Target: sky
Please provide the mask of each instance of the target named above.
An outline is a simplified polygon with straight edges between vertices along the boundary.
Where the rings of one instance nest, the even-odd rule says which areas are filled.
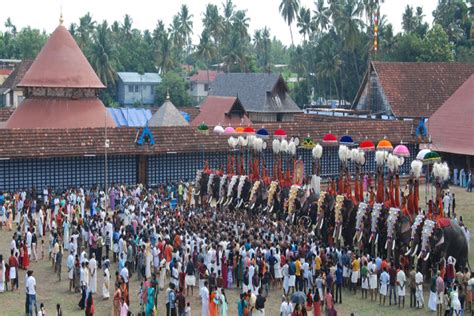
[[[59,23],[59,18],[62,6],[65,27],[73,22],[77,23],[80,17],[90,12],[95,20],[100,21],[106,19],[109,23],[117,20],[122,21],[125,14],[131,15],[134,27],[142,30],[154,28],[159,18],[169,25],[173,17],[179,10],[182,4],[187,4],[194,17],[193,42],[197,42],[202,30],[202,25],[201,21],[206,4],[210,3],[217,4],[220,8],[225,0],[78,0],[16,0],[9,1],[7,6],[2,6],[0,13],[0,30],[4,30],[4,22],[9,16],[16,27],[20,28],[28,25],[51,33]],[[265,26],[270,28],[272,36],[274,35],[285,44],[291,44],[289,28],[279,13],[280,0],[232,0],[238,9],[245,9],[250,19],[250,32]],[[386,15],[389,22],[392,23],[396,32],[401,31],[401,17],[407,4],[415,7],[419,6],[423,7],[427,22],[432,23],[432,12],[436,8],[437,0],[386,0],[381,9],[381,15]],[[302,5],[314,10],[314,0],[300,0]],[[295,44],[302,40],[294,23],[293,28]]]

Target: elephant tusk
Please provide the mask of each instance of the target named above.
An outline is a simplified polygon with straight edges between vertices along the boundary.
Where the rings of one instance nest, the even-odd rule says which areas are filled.
[[[415,249],[413,253],[413,256],[415,256],[417,252],[418,248],[418,243],[416,246],[415,244]]]
[[[342,230],[342,228],[340,228],[339,231],[338,240],[341,240]]]
[[[354,242],[357,238],[358,233],[357,231],[353,238],[353,240]]]
[[[388,245],[388,239],[385,244],[384,248],[387,249]]]
[[[363,235],[362,230],[359,235],[358,243],[359,242],[361,242]]]
[[[408,256],[411,252],[412,249],[410,248],[408,248],[408,250],[405,254],[405,256]]]
[[[378,244],[378,236],[379,238],[378,232],[376,235],[375,244]]]
[[[369,238],[369,241],[367,242],[371,243],[373,239],[373,234],[372,232]]]
[[[337,231],[337,228],[335,228],[333,234],[333,238],[335,239]]]
[[[321,219],[320,229],[322,229],[324,221],[324,218]]]
[[[194,194],[198,196],[200,195],[200,191],[199,191],[196,193]]]
[[[393,240],[392,245],[392,250],[396,249],[395,248],[395,240]]]
[[[428,252],[428,254],[424,257],[424,261],[427,261],[430,255],[430,252]]]
[[[270,213],[273,212],[274,205],[272,205],[270,209]]]
[[[423,253],[423,251],[420,251],[420,252],[417,258],[420,259]]]
[[[254,209],[255,205],[255,203],[253,203],[250,208],[252,211]]]

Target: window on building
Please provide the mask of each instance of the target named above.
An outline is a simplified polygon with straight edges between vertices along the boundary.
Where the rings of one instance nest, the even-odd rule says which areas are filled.
[[[209,89],[209,84],[204,84],[204,91],[208,91]]]
[[[128,92],[132,92],[130,93],[134,92],[134,86],[132,85],[128,85]]]
[[[137,85],[135,85],[135,92],[139,92],[139,86]]]
[[[277,113],[277,122],[282,122],[283,120],[283,115],[285,114],[281,113]]]

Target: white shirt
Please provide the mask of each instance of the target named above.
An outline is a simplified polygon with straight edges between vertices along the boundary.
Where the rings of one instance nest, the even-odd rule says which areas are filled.
[[[34,277],[33,276],[29,276],[26,281],[26,285],[25,283],[27,294],[32,295],[36,295],[36,291],[35,287],[36,285],[36,281]]]
[[[406,277],[404,272],[405,271],[401,270],[397,273],[397,281],[399,286],[404,286],[406,281]]]
[[[124,280],[125,283],[128,283],[129,275],[128,269],[125,267],[121,269],[120,275]]]
[[[423,276],[421,272],[417,272],[415,276],[415,281],[417,285],[418,290],[419,289],[422,289],[423,283]]]
[[[280,310],[281,316],[291,316],[292,314],[293,308],[291,303],[285,301],[281,303]]]

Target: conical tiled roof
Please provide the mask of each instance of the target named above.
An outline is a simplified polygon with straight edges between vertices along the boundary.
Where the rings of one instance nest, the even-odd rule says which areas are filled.
[[[23,87],[47,87],[70,88],[105,88],[72,36],[64,26],[59,25],[50,37],[21,81],[18,86]]]
[[[163,104],[153,115],[150,119],[148,123],[150,127],[177,126],[188,126],[189,124],[180,112],[168,98]]]

